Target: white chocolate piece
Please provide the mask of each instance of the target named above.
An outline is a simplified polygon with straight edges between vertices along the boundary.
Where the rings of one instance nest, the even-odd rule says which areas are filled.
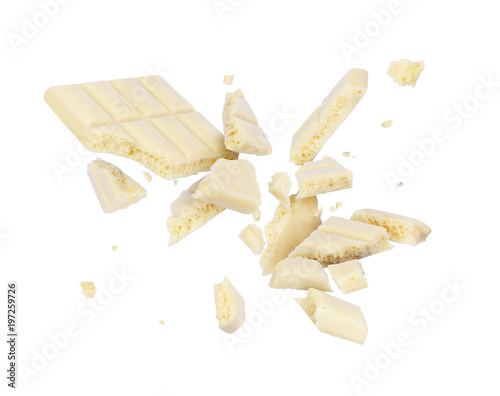
[[[203,178],[193,196],[193,198],[197,199],[246,214],[251,214],[255,212],[261,204],[261,199],[260,190],[256,180],[256,175],[254,166],[247,160],[236,160],[232,161],[224,159],[220,159],[212,166],[208,175]]]
[[[316,261],[303,258],[286,258],[277,264],[273,271],[270,281],[269,286],[273,288],[289,288],[306,290],[313,288],[324,291],[331,291],[331,289],[327,275],[320,263]]]
[[[240,232],[239,236],[242,240],[252,251],[256,255],[261,254],[264,248],[265,242],[262,231],[257,225],[251,224],[244,228],[244,230]]]
[[[233,93],[227,93],[223,113],[224,138],[224,142],[227,149],[235,152],[252,154],[257,155],[266,155],[271,154],[272,148],[264,132],[260,126],[249,104],[244,97],[240,88]]]
[[[357,105],[367,90],[368,76],[368,72],[361,69],[350,69],[323,101],[321,106],[316,109],[295,134],[293,138],[290,155],[290,161],[297,165],[302,165],[307,162],[313,160],[326,142]]]
[[[405,86],[410,85],[414,87],[416,84],[420,75],[424,68],[426,62],[412,62],[407,59],[401,59],[403,60],[391,62],[387,72],[393,79],[397,84],[401,86]]]
[[[321,291],[314,289],[310,289],[305,298],[296,298],[297,302],[303,309],[319,330],[333,336],[355,342],[361,344],[365,342],[368,331],[367,325],[361,310],[358,306],[347,302]]]
[[[431,228],[421,221],[404,216],[392,213],[371,209],[362,209],[354,212],[351,218],[353,220],[375,225],[380,226],[386,229],[390,237],[391,241],[412,245],[414,246],[425,241],[427,237],[431,232]]]
[[[341,202],[337,202],[335,206],[336,207],[331,207],[328,209],[332,212],[333,212],[343,206],[343,203]]]
[[[286,209],[290,210],[290,204],[289,195],[291,187],[291,182],[289,177],[286,172],[278,172],[273,175],[271,180],[269,183],[269,192],[281,202]]]
[[[373,254],[392,249],[393,246],[389,243],[389,236],[385,228],[332,216],[328,219],[315,231],[289,254],[288,258],[301,257],[317,260],[325,266],[355,259],[359,259]]]
[[[224,144],[223,135],[164,80],[158,76],[145,77],[96,82],[77,85],[58,86],[50,88],[45,92],[44,99],[56,114],[85,147],[90,151],[114,154],[135,160],[156,174],[167,179],[191,175],[208,169],[218,158],[236,159],[238,154],[227,150]]]
[[[353,174],[332,158],[326,156],[318,161],[308,162],[297,170],[295,174],[298,182],[299,191],[296,198],[303,198],[329,192],[350,188],[352,187]]]
[[[383,122],[382,122],[381,126],[384,128],[386,128],[390,127],[393,123],[393,121],[392,120],[388,120]]]
[[[93,282],[80,282],[80,285],[82,289],[82,291],[86,298],[90,299],[94,298],[94,296],[96,292],[96,288]]]
[[[226,276],[223,282],[215,285],[214,287],[216,310],[216,316],[219,323],[219,328],[227,333],[233,333],[239,329],[244,324],[245,318],[245,304],[244,300],[227,278]]]
[[[321,220],[316,215],[318,209],[316,196],[298,200],[293,194],[290,198],[290,210],[288,210],[280,203],[275,211],[274,218],[265,227],[265,234],[268,244],[261,257],[260,265],[263,270],[263,275],[269,275],[278,263],[287,257],[290,252],[306,238],[321,224]]]
[[[200,179],[192,185],[186,190],[182,191],[180,195],[171,205],[171,210],[172,214],[167,220],[167,227],[170,234],[169,246],[173,245],[194,231],[198,229],[224,210],[225,208],[193,198],[192,196],[198,187],[202,179]]]
[[[328,269],[334,281],[340,290],[345,294],[365,288],[368,286],[367,282],[364,276],[365,275],[361,263],[357,260],[352,260],[342,263],[329,265]]]
[[[178,180],[176,179],[173,180],[174,184],[174,185],[178,185]]]
[[[261,213],[259,208],[257,208],[257,209],[253,214],[254,221],[259,222],[261,217]]]
[[[145,178],[148,181],[146,182],[150,182],[152,181],[152,177],[150,173],[144,171],[143,174]]]
[[[321,218],[323,212],[323,208],[321,207],[319,207],[315,214],[313,215],[319,219]]]
[[[229,85],[231,85],[232,84],[234,79],[234,75],[225,75],[223,79],[223,83]]]
[[[116,245],[112,246],[112,248],[113,252],[117,250],[119,248],[117,247],[119,246]]]
[[[111,213],[119,209],[124,209],[142,199],[147,195],[146,190],[130,177],[124,173],[116,166],[97,158],[88,165],[87,173],[104,213]]]

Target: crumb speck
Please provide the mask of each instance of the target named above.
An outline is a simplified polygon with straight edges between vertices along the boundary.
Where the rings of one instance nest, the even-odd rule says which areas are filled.
[[[143,174],[145,178],[148,182],[151,182],[152,181],[152,177],[149,173],[144,171]]]
[[[258,207],[257,209],[253,214],[254,221],[259,222],[261,215],[261,213]]]
[[[94,298],[95,292],[96,292],[96,288],[93,282],[80,282],[80,285],[82,289],[82,291],[86,298],[90,299]]]
[[[233,81],[234,77],[233,75],[225,75],[223,79],[223,83],[229,85],[231,85]]]
[[[342,208],[343,203],[341,202],[337,202],[335,206],[328,209],[332,212],[340,208],[341,206]]]
[[[388,120],[383,122],[382,122],[381,126],[384,128],[386,128],[390,127],[393,123],[393,121],[392,120]]]

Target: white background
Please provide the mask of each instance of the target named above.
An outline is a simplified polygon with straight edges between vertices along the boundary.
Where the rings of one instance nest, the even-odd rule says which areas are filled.
[[[19,395],[204,395],[307,394],[356,395],[355,378],[365,395],[498,394],[498,247],[498,170],[500,69],[498,10],[494,1],[421,0],[379,1],[123,1],[67,1],[46,18],[38,1],[1,2],[0,17],[2,32],[0,74],[1,125],[0,276],[3,300],[8,281],[18,281],[19,364],[24,368],[18,379]],[[394,250],[362,260],[370,287],[345,296],[334,287],[334,295],[361,306],[370,330],[364,346],[320,333],[292,298],[305,295],[301,290],[272,291],[260,271],[258,259],[236,236],[253,218],[228,210],[173,247],[168,247],[167,219],[171,202],[199,176],[193,176],[174,183],[155,176],[150,184],[142,177],[143,166],[123,158],[100,154],[146,187],[149,196],[130,208],[109,215],[103,214],[86,175],[86,166],[97,155],[80,148],[78,142],[41,99],[49,86],[139,76],[159,73],[219,129],[225,92],[241,87],[273,144],[274,155],[260,159],[244,155],[255,163],[263,199],[261,227],[272,218],[277,202],[267,191],[267,183],[275,171],[296,171],[287,159],[292,135],[342,76],[352,66],[369,70],[369,87],[364,99],[319,153],[331,155],[354,172],[354,189],[319,196],[325,220],[338,200],[344,205],[334,214],[348,218],[356,208],[371,207],[417,217],[434,229],[426,242],[416,247],[396,244]],[[217,328],[212,286],[227,276],[246,299],[248,319],[245,330],[229,337]],[[389,62],[403,58],[426,63],[417,87],[398,87],[386,73]],[[394,189],[385,177],[411,158],[419,164],[402,175],[403,187]],[[95,307],[88,306],[78,282],[94,280],[101,298]],[[423,155],[415,142],[429,139],[438,127],[444,137]],[[35,18],[40,28],[15,46],[25,24]],[[6,349],[1,350],[1,395],[6,394]],[[119,292],[110,292],[119,272],[130,278]],[[411,345],[393,346],[402,333],[411,339]],[[236,75],[232,88],[222,84],[224,74]],[[356,53],[347,56],[342,46],[357,44]],[[395,123],[386,130],[379,125],[389,118]],[[447,288],[455,282],[461,286],[454,294]],[[383,347],[390,344],[394,352],[390,358]],[[360,30],[370,32],[362,41]],[[482,81],[490,80],[490,92]],[[430,310],[426,320],[421,309]],[[351,150],[351,159],[341,156]],[[61,335],[69,328],[72,336]]]

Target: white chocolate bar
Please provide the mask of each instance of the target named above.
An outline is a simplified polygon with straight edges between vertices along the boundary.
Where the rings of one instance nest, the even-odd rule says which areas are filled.
[[[420,75],[424,68],[426,62],[412,62],[407,59],[401,59],[403,60],[391,62],[387,72],[393,79],[397,84],[401,86],[405,86],[410,85],[414,87],[416,84]]]
[[[321,160],[309,162],[298,169],[295,174],[298,182],[299,191],[296,198],[302,198],[343,189],[351,188],[352,184],[353,174],[336,161],[330,157],[324,156]]]
[[[170,235],[169,245],[173,245],[194,231],[198,229],[224,210],[225,208],[209,203],[193,198],[192,196],[201,181],[201,178],[186,190],[184,190],[176,200],[172,202],[171,207],[172,214],[167,220],[167,225]]]
[[[96,292],[96,288],[93,282],[80,282],[80,285],[82,289],[82,293],[84,294],[86,298],[90,299],[94,298],[94,296]]]
[[[240,232],[239,236],[242,240],[252,251],[256,255],[261,254],[265,246],[265,242],[262,231],[257,225],[253,224],[249,224],[244,230]]]
[[[106,213],[111,213],[119,209],[124,209],[142,199],[147,195],[146,190],[130,177],[124,173],[116,166],[98,158],[88,165],[87,172],[90,180],[103,211]]]
[[[286,209],[290,210],[290,204],[289,195],[291,187],[291,182],[289,177],[286,172],[278,172],[273,175],[271,180],[269,183],[269,192],[281,202]]]
[[[288,258],[301,257],[317,260],[325,266],[355,259],[359,259],[373,254],[392,249],[393,246],[389,243],[389,236],[384,228],[333,216],[328,219],[315,231],[289,254]]]
[[[392,213],[371,209],[362,209],[354,212],[351,219],[357,221],[383,227],[387,230],[391,241],[407,244],[414,245],[414,246],[425,241],[427,237],[431,232],[431,228],[421,221],[415,219]]]
[[[290,161],[297,165],[302,165],[308,161],[312,161],[326,142],[357,105],[367,90],[368,75],[367,71],[360,69],[350,69],[323,101],[321,106],[316,109],[295,134],[293,138],[290,155]]]
[[[357,260],[352,260],[342,263],[329,265],[328,269],[334,281],[340,290],[345,294],[365,288],[368,286],[367,282],[364,276],[365,275],[361,263]]]
[[[320,263],[316,261],[303,258],[286,258],[277,264],[273,271],[270,281],[269,286],[275,288],[288,288],[308,290],[308,289],[313,288],[324,291],[331,291],[331,289],[327,275]]]
[[[255,115],[240,89],[232,93],[227,93],[223,113],[224,138],[224,142],[227,149],[235,152],[252,154],[257,155],[266,155],[271,154],[272,148],[263,130],[259,125]]]
[[[85,147],[91,151],[115,154],[135,160],[158,175],[167,179],[191,175],[208,169],[218,158],[236,159],[238,154],[225,149],[223,136],[210,122],[199,113],[160,76],[147,76],[135,79],[131,78],[74,85],[58,86],[50,88],[45,92],[44,99],[56,114]]]
[[[265,227],[265,234],[268,244],[261,257],[260,265],[263,270],[263,275],[269,275],[278,263],[287,257],[290,252],[306,238],[321,224],[321,220],[316,215],[318,209],[316,196],[298,200],[293,194],[290,198],[290,210],[287,210],[281,202],[275,211],[274,218]]]
[[[312,288],[307,293],[306,298],[296,298],[297,302],[303,309],[319,330],[333,336],[355,342],[361,344],[365,342],[368,331],[367,325],[361,310],[358,306],[347,302],[321,291]]]
[[[230,282],[226,276],[223,282],[215,285],[214,287],[216,310],[216,316],[219,323],[219,328],[227,333],[233,333],[239,329],[244,324],[245,318],[245,303],[242,297]]]
[[[220,159],[212,166],[208,175],[203,178],[193,196],[194,198],[243,213],[252,214],[257,210],[261,203],[261,197],[259,187],[256,180],[256,175],[254,166],[247,160],[237,160],[231,161],[224,159]]]

